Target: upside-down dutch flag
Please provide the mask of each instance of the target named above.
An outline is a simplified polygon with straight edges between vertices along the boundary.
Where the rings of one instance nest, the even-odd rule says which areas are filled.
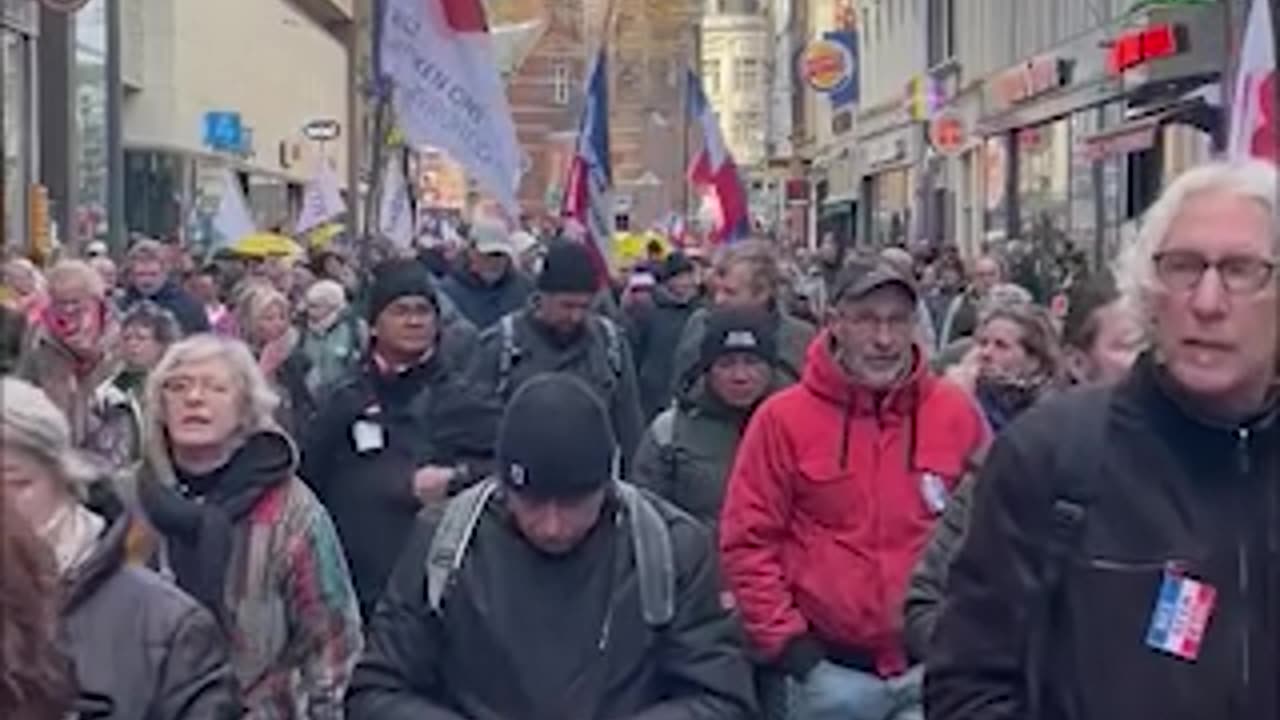
[[[583,234],[583,240],[592,251],[602,282],[607,279],[613,232],[612,208],[609,196],[612,182],[608,118],[608,75],[605,51],[601,49],[592,68],[587,85],[586,100],[580,125],[575,152],[569,171],[562,209],[562,218],[577,226],[576,230]]]
[[[728,243],[746,236],[750,229],[747,197],[735,162],[723,139],[716,114],[705,95],[699,78],[691,69],[687,75],[689,119],[699,130],[702,138],[702,148],[693,159],[688,171],[689,182],[711,198],[716,211],[716,221],[710,237],[717,243]]]

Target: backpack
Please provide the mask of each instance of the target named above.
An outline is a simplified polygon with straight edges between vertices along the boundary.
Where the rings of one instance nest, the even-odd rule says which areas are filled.
[[[654,502],[640,490],[629,483],[618,481],[613,484],[625,510],[633,544],[643,616],[648,625],[659,629],[672,621],[675,611],[675,562],[670,530]],[[430,608],[438,617],[441,613],[447,594],[464,562],[468,548],[485,508],[499,486],[497,480],[489,479],[452,498],[446,505],[439,523],[432,537],[426,559],[426,575]]]
[[[499,397],[505,397],[510,388],[511,375],[522,352],[516,339],[515,314],[506,314],[499,323],[501,340],[498,367],[498,381],[496,387]],[[591,319],[605,336],[606,344],[606,357],[611,373],[615,379],[620,379],[624,373],[622,342],[621,332],[613,321],[603,316],[593,315]]]
[[[1090,506],[1096,502],[1103,488],[1100,478],[1106,449],[1106,433],[1109,425],[1113,391],[1107,387],[1081,391],[1063,401],[1073,409],[1073,432],[1069,432],[1059,447],[1059,455],[1051,476],[1053,495],[1051,524],[1041,561],[1036,596],[1032,602],[1025,662],[1029,719],[1038,720],[1042,717],[1042,689],[1047,660],[1055,651],[1050,645],[1051,625],[1066,569],[1082,539]]]

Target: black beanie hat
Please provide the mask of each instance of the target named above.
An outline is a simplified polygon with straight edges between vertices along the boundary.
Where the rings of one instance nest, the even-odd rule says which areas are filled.
[[[755,355],[766,363],[773,364],[777,357],[776,330],[769,314],[763,310],[742,308],[716,308],[709,313],[702,342],[699,363],[699,374],[704,373],[721,357],[734,353],[745,353]]]
[[[418,260],[400,259],[382,262],[374,268],[372,284],[369,291],[368,310],[367,318],[371,324],[376,323],[378,317],[387,306],[401,297],[417,296],[426,298],[439,311],[438,300],[429,273]]]
[[[695,268],[693,264],[685,254],[679,251],[670,253],[657,270],[657,274],[659,282],[665,282],[681,274],[693,272]]]
[[[542,270],[537,279],[536,288],[545,293],[595,293],[599,287],[597,271],[589,250],[581,243],[570,241],[556,241],[549,246],[543,261]]]
[[[580,497],[603,487],[613,479],[615,470],[616,443],[607,409],[597,393],[578,377],[564,373],[544,373],[531,378],[518,389],[508,404],[499,427],[496,451],[499,476],[504,484],[515,492],[540,498],[569,499]]]

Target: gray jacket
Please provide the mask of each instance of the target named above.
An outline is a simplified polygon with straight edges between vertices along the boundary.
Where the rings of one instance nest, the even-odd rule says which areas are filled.
[[[235,678],[230,665],[226,637],[210,614],[190,597],[152,572],[125,564],[125,541],[130,525],[126,515],[109,528],[88,560],[65,581],[65,598],[62,612],[63,636],[74,666],[79,690],[95,709],[101,704],[107,718],[126,720],[231,720],[242,715]]]
[[[927,657],[936,623],[942,611],[950,562],[960,547],[967,529],[976,475],[969,474],[962,481],[952,496],[942,517],[912,574],[904,603],[904,638],[908,654],[914,661],[924,661]]]

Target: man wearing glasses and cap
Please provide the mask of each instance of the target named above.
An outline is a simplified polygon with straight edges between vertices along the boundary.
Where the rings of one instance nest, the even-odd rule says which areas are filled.
[[[921,720],[922,658],[909,657],[903,641],[900,604],[917,557],[970,461],[986,442],[986,427],[973,401],[957,386],[931,375],[916,332],[918,294],[909,275],[883,261],[848,263],[836,280],[825,329],[810,346],[800,382],[771,396],[755,413],[738,448],[720,524],[720,547],[727,580],[755,651],[794,680],[796,720]]]

